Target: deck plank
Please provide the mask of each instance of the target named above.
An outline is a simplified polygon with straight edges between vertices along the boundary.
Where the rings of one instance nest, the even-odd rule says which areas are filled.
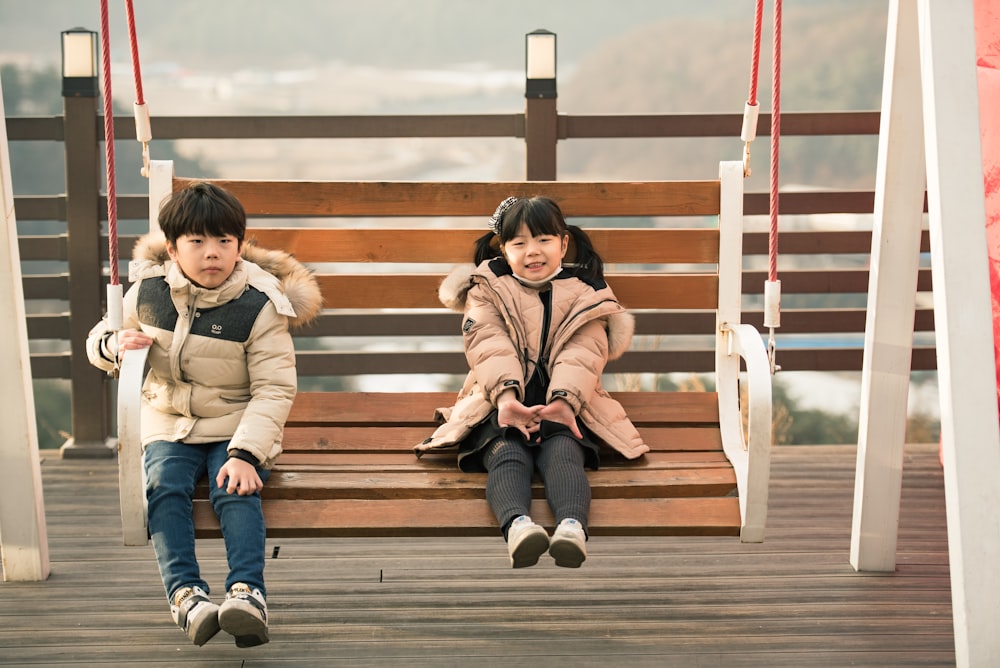
[[[170,621],[150,547],[121,547],[115,462],[44,458],[42,468],[53,575],[44,583],[0,583],[0,664],[7,666],[327,666],[558,665],[793,667],[892,666],[954,666],[955,660],[942,474],[934,446],[906,447],[896,573],[856,574],[848,564],[855,458],[852,446],[781,446],[774,449],[767,534],[763,544],[742,544],[731,536],[632,537],[594,536],[588,546],[590,557],[580,570],[560,569],[544,558],[536,568],[511,571],[499,537],[355,538],[271,538],[267,571],[273,642],[263,647],[241,651],[221,636],[200,649],[189,644]],[[198,544],[204,575],[219,590],[226,571],[221,540],[203,540]]]

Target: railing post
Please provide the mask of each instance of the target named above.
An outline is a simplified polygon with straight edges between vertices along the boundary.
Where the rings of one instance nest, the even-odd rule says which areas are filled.
[[[64,134],[66,181],[66,212],[68,244],[71,364],[70,373],[71,389],[72,435],[61,448],[63,458],[102,457],[114,456],[115,451],[108,439],[109,428],[108,395],[105,376],[89,365],[85,344],[89,330],[102,314],[102,272],[100,246],[100,168],[98,125],[98,87],[96,73],[96,34],[82,29],[63,32],[63,70]],[[89,55],[91,67],[87,68]]]
[[[525,123],[526,163],[526,179],[532,181],[553,181],[557,179],[556,150],[558,135],[556,72],[556,34],[540,28],[526,35],[526,81],[525,96],[526,100]]]

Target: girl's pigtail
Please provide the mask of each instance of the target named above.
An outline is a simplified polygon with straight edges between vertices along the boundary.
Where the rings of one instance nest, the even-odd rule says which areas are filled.
[[[603,281],[603,262],[594,248],[590,238],[584,230],[575,225],[567,225],[568,230],[574,242],[576,249],[576,255],[575,260],[577,275],[589,282],[598,282]]]
[[[484,261],[492,259],[501,255],[499,248],[493,243],[497,237],[491,230],[476,240],[474,248],[474,264],[477,266]]]

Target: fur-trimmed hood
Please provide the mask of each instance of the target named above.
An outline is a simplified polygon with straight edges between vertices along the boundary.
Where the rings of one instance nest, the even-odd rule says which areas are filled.
[[[266,294],[274,301],[280,313],[289,317],[289,327],[294,328],[305,326],[317,317],[323,306],[322,294],[313,272],[285,251],[260,248],[252,239],[244,242],[241,254],[244,267],[247,271],[249,283]],[[130,280],[155,275],[166,275],[170,260],[164,238],[160,234],[151,233],[140,237],[133,250],[133,260],[130,264]],[[268,281],[267,276],[274,277]]]
[[[476,266],[470,263],[457,266],[443,279],[438,292],[439,299],[443,305],[454,311],[464,312],[468,293],[473,284],[472,277],[475,273],[488,281],[500,280],[499,277],[493,276],[487,271],[479,271]],[[619,359],[630,347],[635,328],[635,320],[633,315],[621,308],[607,315],[607,328],[609,344],[608,360]],[[609,287],[594,292],[598,299],[607,299],[616,300]],[[512,277],[508,277],[512,282],[517,280]]]

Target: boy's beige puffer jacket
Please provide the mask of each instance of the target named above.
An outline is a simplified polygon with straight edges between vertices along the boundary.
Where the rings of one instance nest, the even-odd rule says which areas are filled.
[[[169,258],[162,238],[150,235],[138,242],[130,268],[131,286],[124,299],[123,324],[125,329],[140,329],[155,339],[148,358],[150,369],[142,387],[141,436],[143,447],[156,440],[202,443],[231,440],[229,448],[250,452],[263,467],[270,467],[280,453],[283,429],[297,389],[295,354],[288,327],[311,321],[322,309],[322,297],[312,272],[286,253],[244,245],[243,255],[229,278],[220,287],[209,290],[193,285]],[[90,363],[109,371],[113,366],[115,344],[106,319],[96,325],[88,337],[87,346]]]

